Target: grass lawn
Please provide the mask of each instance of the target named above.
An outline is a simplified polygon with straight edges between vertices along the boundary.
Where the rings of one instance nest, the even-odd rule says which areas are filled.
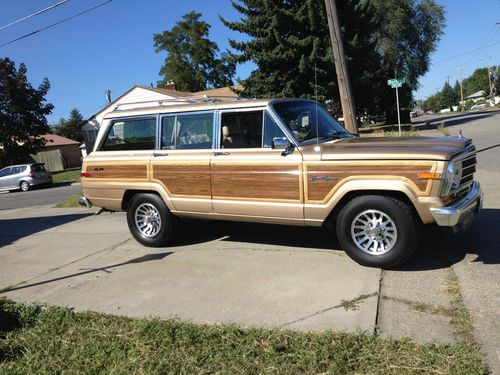
[[[61,208],[78,207],[83,207],[78,204],[78,199],[79,201],[80,194],[75,194],[64,200],[58,203],[53,207],[57,208]]]
[[[81,168],[77,167],[78,168],[74,168],[66,169],[62,171],[52,172],[53,182],[54,183],[67,183],[80,182],[81,180],[80,176]]]
[[[6,300],[0,300],[0,373],[9,374],[52,374],[56,373],[145,374],[167,373],[184,374],[324,374],[482,374],[486,372],[479,349],[463,342],[454,346],[419,345],[407,340],[399,341],[379,338],[372,335],[325,332],[309,333],[281,330],[239,328],[226,325],[199,325],[172,320],[136,319],[86,312],[74,312],[66,308],[12,303]]]

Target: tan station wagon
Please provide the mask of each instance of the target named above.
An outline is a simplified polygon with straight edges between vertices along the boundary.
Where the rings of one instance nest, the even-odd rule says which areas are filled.
[[[294,99],[280,100],[241,100],[229,102],[157,105],[145,108],[123,109],[117,108],[106,116],[101,125],[94,151],[85,158],[82,169],[83,195],[79,203],[115,211],[126,211],[129,228],[136,240],[146,246],[165,246],[172,240],[181,217],[308,226],[333,224],[340,244],[350,257],[365,266],[391,267],[406,261],[418,245],[420,225],[434,223],[459,230],[466,229],[481,206],[480,184],[474,180],[476,153],[471,140],[463,137],[359,138],[349,133],[314,101]]]

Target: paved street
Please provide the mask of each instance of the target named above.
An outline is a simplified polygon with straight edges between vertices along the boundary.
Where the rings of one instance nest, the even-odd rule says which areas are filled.
[[[472,118],[452,119],[442,131],[455,136],[460,131],[475,139],[479,163],[477,178],[481,181],[485,194],[484,208],[472,229],[456,237],[445,230],[425,228],[419,251],[409,263],[394,272],[360,267],[340,251],[334,235],[322,229],[204,221],[185,221],[173,247],[149,249],[136,244],[128,231],[123,213],[94,215],[94,210],[41,207],[34,209],[2,209],[0,217],[0,289],[10,287],[0,295],[19,301],[40,301],[115,314],[135,316],[174,316],[195,322],[234,323],[250,326],[282,327],[304,330],[330,329],[373,332],[392,337],[410,337],[419,342],[454,343],[461,340],[475,341],[480,344],[494,373],[500,373],[500,339],[498,332],[500,313],[500,249],[497,235],[500,218],[500,113],[488,112]],[[473,331],[455,321],[454,311],[464,307],[472,317]],[[436,130],[422,132],[433,135],[442,134]]]
[[[0,210],[6,210],[18,208],[25,208],[43,205],[54,205],[63,200],[81,191],[81,187],[79,184],[73,185],[62,184],[58,185],[54,185],[49,188],[39,188],[24,192],[17,191],[9,193],[7,192],[0,192]]]

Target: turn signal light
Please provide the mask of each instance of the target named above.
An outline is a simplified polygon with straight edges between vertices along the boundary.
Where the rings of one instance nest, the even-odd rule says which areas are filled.
[[[416,176],[420,179],[439,179],[441,178],[441,174],[439,173],[421,173]]]
[[[86,171],[84,172],[83,170],[80,174],[81,177],[91,177],[91,173]]]

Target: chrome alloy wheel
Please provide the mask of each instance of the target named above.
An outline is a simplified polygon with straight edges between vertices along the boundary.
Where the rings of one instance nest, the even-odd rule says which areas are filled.
[[[396,243],[397,239],[397,229],[393,220],[386,214],[378,210],[370,209],[362,212],[355,217],[351,224],[351,236],[356,246],[362,251],[371,255],[381,255],[386,253],[392,249]]]
[[[135,224],[138,230],[143,236],[148,237],[154,237],[160,232],[162,223],[160,214],[156,207],[149,203],[141,203],[135,211]]]

